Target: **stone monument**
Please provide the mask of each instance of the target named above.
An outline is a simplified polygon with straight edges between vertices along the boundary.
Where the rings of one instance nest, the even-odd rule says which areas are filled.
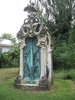
[[[48,34],[48,29],[44,24],[40,22],[39,18],[36,17],[36,15],[37,9],[36,11],[34,3],[29,2],[31,3],[26,7],[25,7],[24,11],[26,11],[30,14],[28,14],[28,19],[27,17],[24,21],[24,23],[21,28],[17,35],[18,41],[19,39],[20,47],[20,67],[19,74],[15,81],[15,86],[19,88],[33,90],[46,90],[50,89],[50,87],[52,83],[52,56],[51,58],[52,52],[52,48],[51,37],[49,33]]]

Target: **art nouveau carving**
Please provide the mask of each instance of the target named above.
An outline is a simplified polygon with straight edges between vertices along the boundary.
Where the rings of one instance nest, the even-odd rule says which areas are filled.
[[[48,30],[46,26],[41,23],[40,23],[39,19],[35,17],[35,13],[37,10],[35,9],[33,4],[31,2],[30,5],[29,5],[23,10],[30,12],[27,19],[24,20],[24,23],[21,28],[17,35],[20,45],[20,70],[19,75],[20,79],[20,83],[17,83],[16,81],[16,85],[27,86],[35,86],[35,85],[39,87],[44,85],[43,80],[45,80],[45,85],[48,90],[48,84],[50,84],[52,80],[52,55],[51,57],[52,53],[51,42],[51,37],[47,30]],[[32,10],[30,9],[31,7],[32,9]]]

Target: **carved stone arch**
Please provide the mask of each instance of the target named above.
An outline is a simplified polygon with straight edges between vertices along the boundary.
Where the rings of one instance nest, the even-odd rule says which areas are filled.
[[[51,35],[47,32],[47,36],[49,43],[50,46],[52,43]]]

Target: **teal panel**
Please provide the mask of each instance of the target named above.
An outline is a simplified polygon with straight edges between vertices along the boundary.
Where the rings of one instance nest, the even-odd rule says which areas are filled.
[[[27,37],[25,43],[26,41],[26,48],[25,46],[23,50],[23,54],[24,68],[24,78],[30,81],[31,82],[32,81],[40,78],[40,47],[39,47],[35,44],[37,44],[37,38],[35,37],[31,37],[33,38],[28,37],[28,39]]]

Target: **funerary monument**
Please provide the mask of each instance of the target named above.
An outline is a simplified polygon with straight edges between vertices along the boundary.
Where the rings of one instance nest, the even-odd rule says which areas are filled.
[[[18,40],[20,44],[20,65],[19,74],[15,81],[15,86],[19,88],[33,90],[46,90],[50,89],[50,87],[52,83],[52,48],[51,37],[49,33],[48,34],[48,29],[44,24],[44,23],[39,20],[40,19],[36,17],[37,9],[36,11],[34,3],[31,3],[25,7],[24,11],[27,11],[28,13],[28,17],[25,19],[23,24],[20,30],[17,35]]]

